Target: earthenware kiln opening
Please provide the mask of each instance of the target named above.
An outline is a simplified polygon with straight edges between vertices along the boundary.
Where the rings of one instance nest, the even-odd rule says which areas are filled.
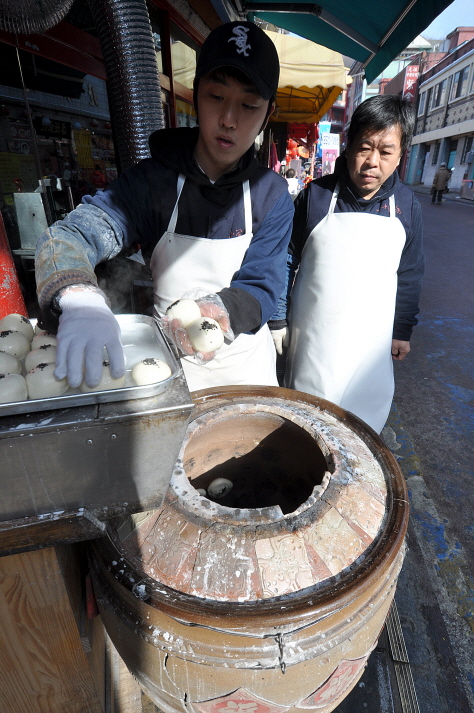
[[[202,416],[190,435],[185,447],[183,457],[184,471],[192,486],[210,499],[230,508],[247,509],[279,507],[284,515],[297,510],[312,494],[315,486],[321,486],[326,472],[334,470],[333,460],[327,447],[316,439],[314,433],[309,433],[302,425],[279,414],[260,409],[258,404],[247,404],[221,408],[219,413],[209,413]]]

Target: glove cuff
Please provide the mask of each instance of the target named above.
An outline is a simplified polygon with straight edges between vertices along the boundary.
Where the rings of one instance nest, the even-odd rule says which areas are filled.
[[[93,308],[102,310],[110,313],[111,311],[107,304],[103,293],[86,289],[74,289],[66,292],[60,296],[58,301],[59,307],[63,313],[69,310],[85,308]]]

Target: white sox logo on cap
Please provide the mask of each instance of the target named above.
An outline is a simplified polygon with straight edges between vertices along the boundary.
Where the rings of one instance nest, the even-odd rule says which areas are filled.
[[[240,25],[233,28],[233,33],[236,37],[231,37],[228,41],[229,42],[235,41],[237,49],[237,53],[242,54],[247,57],[249,56],[247,50],[251,48],[251,44],[247,44],[247,34],[249,31],[249,29]]]

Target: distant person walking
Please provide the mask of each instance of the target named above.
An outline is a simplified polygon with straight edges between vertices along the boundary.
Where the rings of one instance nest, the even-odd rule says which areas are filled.
[[[442,201],[442,196],[447,186],[449,180],[451,176],[451,171],[446,167],[446,163],[442,162],[433,179],[432,190],[432,204],[435,204],[435,200],[439,206]]]
[[[91,181],[96,190],[104,190],[107,186],[107,181],[105,176],[101,169],[100,165],[97,164],[91,176]]]
[[[286,171],[285,177],[288,185],[288,189],[293,201],[299,192],[301,188],[300,182],[296,176],[296,173],[294,169],[291,168]]]

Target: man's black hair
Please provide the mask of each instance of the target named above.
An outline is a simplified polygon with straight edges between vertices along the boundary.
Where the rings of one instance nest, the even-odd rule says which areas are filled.
[[[415,124],[415,115],[412,102],[393,95],[376,95],[362,102],[353,113],[347,135],[347,145],[350,146],[360,132],[375,132],[384,131],[398,125],[401,131],[401,153],[403,154],[410,146]]]
[[[295,177],[296,173],[294,169],[293,168],[289,168],[286,172],[285,177],[287,178],[291,178]]]

